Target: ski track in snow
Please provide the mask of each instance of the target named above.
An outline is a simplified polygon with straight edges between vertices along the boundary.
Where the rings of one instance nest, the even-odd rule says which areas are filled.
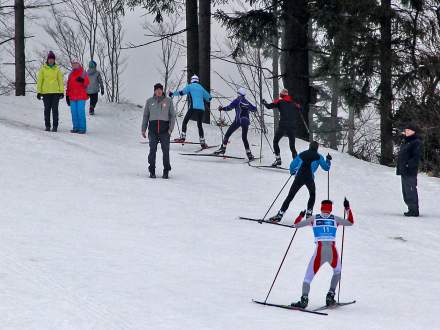
[[[250,167],[241,160],[183,156],[177,153],[197,151],[198,145],[171,145],[172,172],[169,181],[148,179],[146,174],[148,145],[141,144],[140,129],[142,110],[131,105],[98,104],[95,117],[88,117],[88,134],[84,136],[70,134],[70,116],[66,104],[61,100],[59,133],[44,132],[43,105],[32,97],[0,97],[1,222],[0,229],[0,329],[286,329],[290,328],[329,329],[434,329],[437,323],[440,262],[438,233],[440,229],[438,203],[440,179],[419,175],[419,193],[422,217],[415,219],[404,218],[399,176],[395,176],[395,169],[367,163],[333,151],[330,198],[335,201],[335,213],[341,215],[344,195],[350,199],[355,217],[355,227],[346,228],[341,293],[341,301],[357,300],[356,304],[329,311],[329,316],[310,315],[253,304],[252,299],[264,299],[293,232],[286,228],[237,220],[238,216],[261,217],[290,174],[282,171],[264,171]],[[299,299],[304,272],[314,247],[310,227],[299,230],[268,302],[286,304]],[[317,308],[324,303],[332,271],[326,264],[317,274],[311,288],[310,309]],[[306,203],[309,194],[302,188],[282,221],[290,223]],[[327,173],[317,172],[317,200],[315,211],[319,210],[319,201],[327,197]],[[236,132],[226,153],[236,156],[245,156],[240,134]],[[219,144],[220,132],[217,127],[205,125],[207,144]],[[263,165],[273,161],[269,146],[264,141]],[[188,140],[195,140],[198,134],[195,123],[189,122]],[[282,139],[284,167],[289,163],[287,141]],[[276,212],[287,193],[287,187],[269,215]],[[257,146],[260,138],[251,130],[250,143]],[[161,154],[158,150],[157,174],[161,174]],[[298,140],[298,151],[304,150],[308,143]],[[258,155],[259,147],[253,146],[254,156]],[[338,249],[343,231],[339,228]]]

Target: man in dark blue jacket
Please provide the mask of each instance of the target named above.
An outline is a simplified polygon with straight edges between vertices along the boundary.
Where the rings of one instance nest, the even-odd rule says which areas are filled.
[[[238,91],[238,97],[229,105],[225,107],[219,107],[218,111],[229,111],[235,108],[236,116],[234,122],[230,126],[227,131],[222,142],[221,146],[218,150],[213,153],[220,155],[225,154],[227,145],[230,137],[238,128],[242,127],[242,139],[246,152],[247,156],[250,161],[255,159],[250,149],[249,143],[247,138],[248,130],[250,123],[249,112],[256,112],[256,107],[249,102],[245,97],[246,93],[245,88],[240,88]]]
[[[420,161],[422,148],[422,142],[418,135],[418,129],[416,125],[412,124],[405,125],[404,136],[404,142],[400,148],[397,161],[396,174],[401,176],[403,198],[408,207],[408,211],[403,214],[409,217],[419,217],[419,205],[417,187],[417,182],[418,166]]]

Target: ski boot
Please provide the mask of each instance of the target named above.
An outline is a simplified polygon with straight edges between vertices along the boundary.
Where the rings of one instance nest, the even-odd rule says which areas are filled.
[[[419,211],[417,210],[409,210],[409,211],[404,213],[404,216],[409,217],[418,217],[419,215]]]
[[[246,154],[248,158],[249,161],[251,161],[255,160],[255,158],[252,153],[251,150],[246,150]]]
[[[53,127],[51,131],[53,132],[57,132],[57,127]]]
[[[149,169],[149,177],[153,179],[157,178],[156,177],[155,170],[153,169]]]
[[[208,144],[207,146],[205,139],[202,137],[200,137],[200,141],[201,149],[203,150],[208,148]]]
[[[50,127],[46,127],[45,130],[46,131],[48,132],[52,129]]]
[[[284,212],[280,210],[276,215],[270,218],[269,217],[269,221],[274,222],[280,222],[282,219]]]
[[[336,304],[336,302],[334,298],[335,294],[333,291],[329,291],[327,294],[326,299],[326,306],[331,306]]]
[[[165,179],[169,179],[169,170],[164,170],[163,173],[162,178]]]
[[[174,142],[178,143],[182,143],[183,144],[185,142],[186,138],[186,134],[187,133],[183,132],[182,131],[181,136],[182,137],[174,139]]]
[[[278,155],[276,155],[276,159],[275,160],[272,164],[271,166],[274,167],[281,166],[282,162],[281,161],[281,157]]]
[[[306,218],[308,218],[312,216],[313,212],[313,210],[312,209],[308,209],[306,212]]]
[[[214,154],[217,155],[224,155],[226,151],[226,146],[222,144],[218,150],[214,151]]]
[[[305,309],[308,305],[308,297],[307,295],[303,295],[302,297],[301,295],[300,301],[296,302],[297,303],[292,303],[291,306],[294,307]]]

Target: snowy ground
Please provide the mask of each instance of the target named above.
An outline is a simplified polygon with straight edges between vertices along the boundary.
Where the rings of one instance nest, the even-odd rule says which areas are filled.
[[[88,120],[89,132],[86,136],[71,135],[68,109],[62,103],[60,133],[43,132],[42,104],[33,98],[0,97],[1,220],[0,225],[0,329],[287,329],[291,328],[326,329],[432,329],[438,327],[436,315],[440,309],[439,210],[440,180],[419,175],[419,184],[422,218],[404,219],[399,180],[393,169],[363,162],[335,152],[331,177],[331,197],[336,203],[336,213],[341,213],[343,196],[350,198],[357,225],[347,229],[342,279],[341,300],[357,299],[356,304],[318,316],[251,304],[251,298],[264,299],[293,231],[287,228],[236,220],[239,215],[261,217],[288,176],[284,173],[250,168],[240,160],[192,158],[177,153],[195,150],[198,146],[172,146],[172,178],[168,181],[160,179],[151,180],[146,177],[146,155],[148,146],[140,143],[141,109],[127,105],[98,105],[97,116]],[[313,249],[311,229],[306,228],[299,231],[269,301],[277,303],[289,303],[299,298],[304,271]],[[312,283],[310,308],[323,305],[332,270],[325,265]],[[288,223],[306,205],[307,193],[305,188],[297,197],[284,220]],[[326,175],[322,172],[317,175],[318,201],[326,197]],[[235,134],[228,152],[235,155],[243,155],[240,134]],[[219,143],[219,128],[209,127],[207,137],[209,144]],[[264,163],[273,161],[266,143]],[[195,124],[190,122],[189,137],[195,137]],[[259,137],[251,135],[252,144],[258,145]],[[306,143],[298,142],[298,150],[306,149]],[[287,140],[281,146],[287,150]]]

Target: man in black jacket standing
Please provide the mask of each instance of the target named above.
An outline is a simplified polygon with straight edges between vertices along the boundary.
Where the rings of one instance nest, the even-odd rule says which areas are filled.
[[[415,217],[419,216],[419,208],[417,186],[417,179],[418,167],[421,156],[422,142],[418,135],[418,128],[413,124],[409,124],[405,126],[404,133],[404,143],[402,144],[398,155],[396,173],[401,176],[403,198],[408,207],[408,211],[403,214],[409,217]]]

